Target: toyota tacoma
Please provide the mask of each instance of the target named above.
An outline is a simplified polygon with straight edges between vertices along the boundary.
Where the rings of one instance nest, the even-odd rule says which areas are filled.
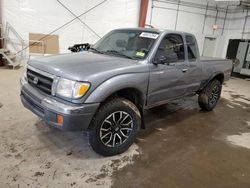
[[[94,151],[105,156],[115,155],[123,152],[128,149],[135,140],[138,130],[145,127],[143,116],[144,110],[168,103],[169,101],[187,96],[198,95],[198,103],[202,110],[211,111],[216,105],[220,97],[223,82],[229,79],[232,67],[232,61],[224,59],[200,57],[196,40],[193,34],[181,32],[164,30],[139,28],[113,30],[107,34],[94,45],[90,45],[88,50],[82,52],[57,55],[30,60],[21,79],[21,100],[24,106],[41,118],[48,124],[62,130],[79,131],[89,131],[89,141]]]

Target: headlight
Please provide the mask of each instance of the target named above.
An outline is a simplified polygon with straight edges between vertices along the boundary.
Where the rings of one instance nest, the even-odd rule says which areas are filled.
[[[63,97],[75,99],[82,97],[88,90],[90,86],[90,84],[89,83],[73,81],[67,79],[61,78],[60,78],[58,82],[56,90],[56,94]]]

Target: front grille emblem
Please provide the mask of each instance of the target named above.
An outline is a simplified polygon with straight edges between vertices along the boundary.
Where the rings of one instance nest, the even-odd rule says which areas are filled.
[[[37,85],[39,80],[38,77],[34,77],[33,82],[33,84]]]

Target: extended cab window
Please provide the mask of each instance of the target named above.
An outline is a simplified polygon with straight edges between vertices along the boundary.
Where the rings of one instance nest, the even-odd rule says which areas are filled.
[[[156,54],[156,58],[161,58],[159,57],[163,56],[165,57],[167,62],[177,62],[184,61],[185,57],[183,40],[181,35],[175,34],[168,34],[162,41],[160,45]]]
[[[187,35],[186,38],[187,47],[188,55],[188,60],[191,61],[195,61],[197,59],[198,53],[196,42],[196,40],[193,36]]]

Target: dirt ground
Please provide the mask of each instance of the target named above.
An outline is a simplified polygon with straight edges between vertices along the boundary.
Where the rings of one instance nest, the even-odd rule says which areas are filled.
[[[146,123],[147,129],[140,131],[137,141],[128,151],[121,155],[105,158],[94,153],[88,144],[88,133],[70,132],[63,132],[46,125],[38,118],[22,106],[19,97],[19,80],[23,69],[13,70],[0,67],[0,188],[13,187],[112,187],[150,188],[154,187],[185,188],[219,188],[250,187],[250,79],[232,78],[224,87],[221,100],[215,110],[211,112],[201,112],[197,104],[197,97],[186,98],[146,112]]]

